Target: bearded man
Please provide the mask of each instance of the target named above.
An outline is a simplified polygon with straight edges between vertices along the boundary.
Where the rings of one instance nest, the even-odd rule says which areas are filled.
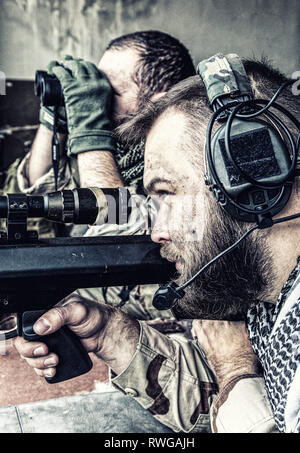
[[[177,301],[174,310],[177,316],[193,317],[195,338],[192,342],[162,335],[144,323],[132,319],[120,311],[72,295],[61,304],[44,315],[35,325],[35,331],[40,334],[49,333],[66,324],[79,336],[87,350],[94,352],[109,364],[114,373],[113,384],[122,390],[130,389],[132,396],[158,419],[176,431],[204,431],[210,411],[212,432],[269,432],[280,431],[299,432],[299,356],[297,342],[291,334],[299,333],[299,264],[300,218],[262,230],[256,230],[249,236],[230,254],[219,259],[186,289],[186,295]],[[162,245],[162,255],[175,263],[179,274],[177,285],[185,282],[214,257],[229,247],[249,229],[249,225],[233,219],[216,202],[204,181],[203,152],[206,139],[206,130],[211,115],[204,86],[199,77],[192,77],[178,84],[159,100],[145,109],[121,130],[130,143],[146,137],[144,181],[145,190],[159,202],[159,210],[152,233],[152,239]],[[264,64],[246,61],[244,65],[256,97],[270,98],[286,80],[281,74]],[[15,346],[39,375],[54,374],[59,358],[49,352],[43,343],[30,344],[19,338]],[[294,215],[300,212],[299,181],[295,179],[289,201],[277,217]],[[299,101],[287,90],[279,102],[298,118],[299,112]],[[183,210],[183,200],[192,200],[188,215],[179,215]],[[286,336],[291,346],[287,351],[280,347],[281,336]],[[299,132],[291,125],[292,133],[296,136]],[[44,364],[50,357],[53,364]]]

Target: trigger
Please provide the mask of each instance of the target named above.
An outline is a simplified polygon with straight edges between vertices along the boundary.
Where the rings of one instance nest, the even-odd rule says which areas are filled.
[[[4,335],[4,340],[6,340],[19,336],[19,333],[18,318],[17,314],[6,314],[8,315],[3,315],[0,319],[0,340],[2,335],[3,337]]]

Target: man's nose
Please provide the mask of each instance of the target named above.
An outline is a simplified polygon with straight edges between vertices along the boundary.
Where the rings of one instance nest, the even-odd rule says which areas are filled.
[[[161,244],[167,242],[171,240],[170,237],[168,229],[164,227],[164,228],[158,225],[155,225],[151,233],[151,238],[153,242],[159,243]]]
[[[154,219],[153,227],[151,233],[151,237],[152,241],[161,244],[167,242],[171,240],[169,232],[170,208],[162,202],[158,208],[158,211]]]

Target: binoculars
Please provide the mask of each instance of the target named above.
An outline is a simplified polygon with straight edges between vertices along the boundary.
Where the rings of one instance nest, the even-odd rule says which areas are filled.
[[[35,95],[40,97],[42,105],[50,107],[59,107],[64,105],[64,99],[62,90],[61,85],[59,81],[56,76],[48,74],[46,71],[37,70],[36,72],[34,89]]]

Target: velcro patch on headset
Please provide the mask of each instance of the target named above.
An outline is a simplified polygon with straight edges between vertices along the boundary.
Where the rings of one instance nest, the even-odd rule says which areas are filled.
[[[225,56],[219,52],[218,54],[200,62],[197,68],[197,72],[201,77],[206,88],[208,98],[211,105],[214,103],[217,98],[228,96],[234,98],[246,95],[253,99],[253,93],[249,80],[239,56],[235,54],[229,54]]]
[[[232,155],[239,167],[252,178],[259,180],[278,175],[281,173],[275,155],[270,135],[267,128],[262,128],[235,135],[231,139],[231,145]],[[240,173],[237,173],[227,156],[224,139],[220,139],[219,144],[228,174],[229,180],[231,186],[237,186],[246,182]]]

